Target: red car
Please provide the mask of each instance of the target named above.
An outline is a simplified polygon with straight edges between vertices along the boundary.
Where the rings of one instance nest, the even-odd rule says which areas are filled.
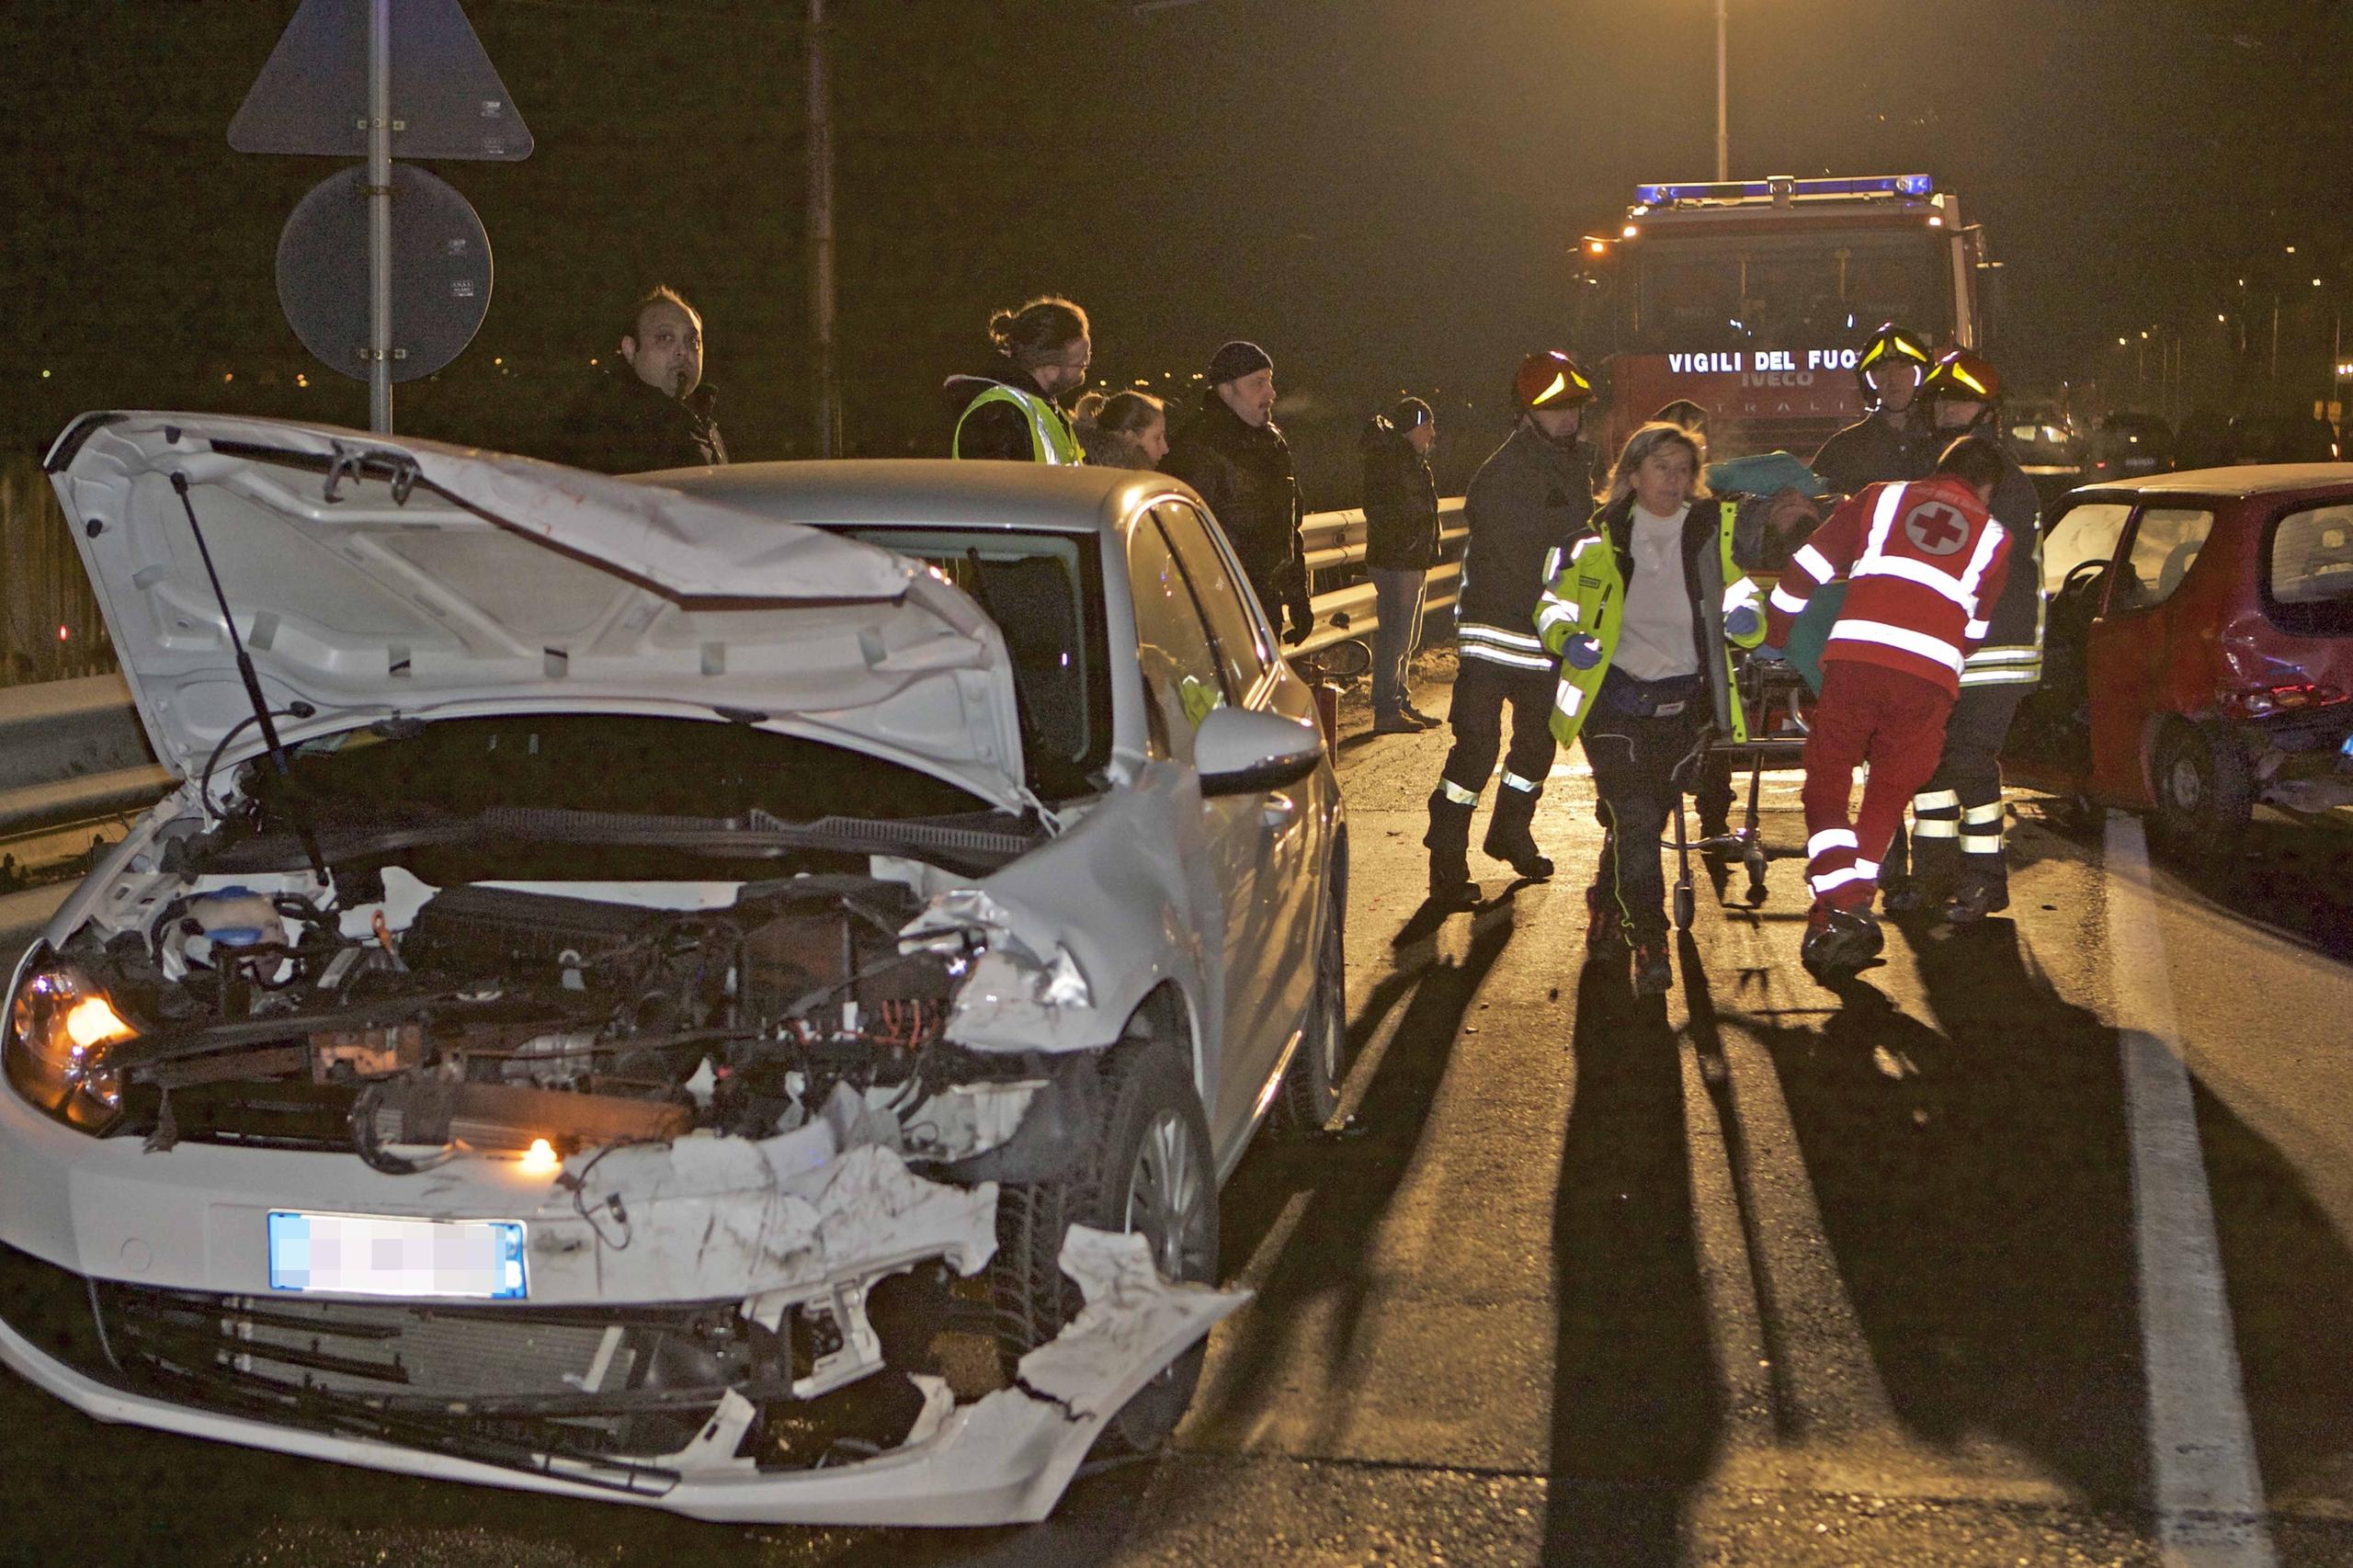
[[[2076,488],[2051,512],[2040,552],[2048,608],[2043,684],[2023,704],[2005,757],[2017,782],[2150,813],[2162,840],[2200,854],[2230,848],[2259,802],[2302,815],[2353,804],[2353,464],[2306,463],[2191,471]]]

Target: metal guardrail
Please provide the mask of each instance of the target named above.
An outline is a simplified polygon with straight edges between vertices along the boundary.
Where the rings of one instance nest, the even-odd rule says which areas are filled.
[[[131,820],[170,789],[173,776],[154,762],[122,677],[110,675],[0,687],[0,959],[11,960],[70,892],[78,872],[87,865],[94,842],[116,839]]]
[[[1363,574],[1367,525],[1360,508],[1312,514],[1302,521],[1302,530],[1315,625],[1308,637],[1287,653],[1293,660],[1316,656],[1343,642],[1370,642],[1378,629],[1375,586]],[[1461,554],[1469,532],[1462,521],[1462,497],[1447,497],[1439,500],[1440,561],[1429,571],[1423,609],[1425,627],[1438,615],[1450,614],[1456,601]]]

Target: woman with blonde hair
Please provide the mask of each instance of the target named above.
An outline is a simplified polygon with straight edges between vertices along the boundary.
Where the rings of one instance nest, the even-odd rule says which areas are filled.
[[[1154,395],[1130,390],[1106,395],[1089,392],[1081,398],[1075,409],[1075,430],[1089,465],[1154,472],[1168,449],[1165,403]]]
[[[1653,421],[1630,437],[1617,461],[1603,506],[1540,603],[1535,623],[1545,646],[1562,658],[1551,728],[1561,745],[1581,738],[1593,770],[1606,836],[1589,892],[1588,961],[1620,961],[1630,946],[1634,994],[1662,995],[1672,983],[1659,843],[1683,785],[1677,771],[1708,731],[1739,741],[1746,736],[1732,680],[1731,649],[1756,646],[1766,627],[1756,590],[1733,562],[1733,509],[1709,496],[1703,484],[1704,451],[1699,437],[1676,424]]]

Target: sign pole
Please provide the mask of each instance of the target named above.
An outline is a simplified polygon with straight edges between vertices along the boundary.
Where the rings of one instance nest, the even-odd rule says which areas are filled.
[[[391,146],[392,131],[391,82],[392,0],[369,0],[369,53],[368,178],[369,269],[369,428],[376,433],[392,432],[392,186]]]
[[[818,456],[829,459],[842,456],[843,425],[838,386],[835,275],[834,178],[827,26],[824,0],[808,0],[807,122],[809,172],[810,304],[818,398],[817,423]]]

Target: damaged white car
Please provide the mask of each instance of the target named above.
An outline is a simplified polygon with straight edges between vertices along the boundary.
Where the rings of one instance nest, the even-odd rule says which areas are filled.
[[[1217,1187],[1269,1114],[1322,1121],[1344,1070],[1344,822],[1310,703],[1195,497],[1152,474],[985,463],[775,463],[623,481],[420,441],[228,416],[129,414],[77,420],[48,459],[157,756],[184,778],[69,900],[11,980],[0,1129],[0,1361],[93,1415],[390,1471],[617,1499],[728,1521],[972,1524],[1041,1518],[1091,1448],[1153,1446],[1183,1414],[1209,1328],[1241,1301],[1217,1287]]]

